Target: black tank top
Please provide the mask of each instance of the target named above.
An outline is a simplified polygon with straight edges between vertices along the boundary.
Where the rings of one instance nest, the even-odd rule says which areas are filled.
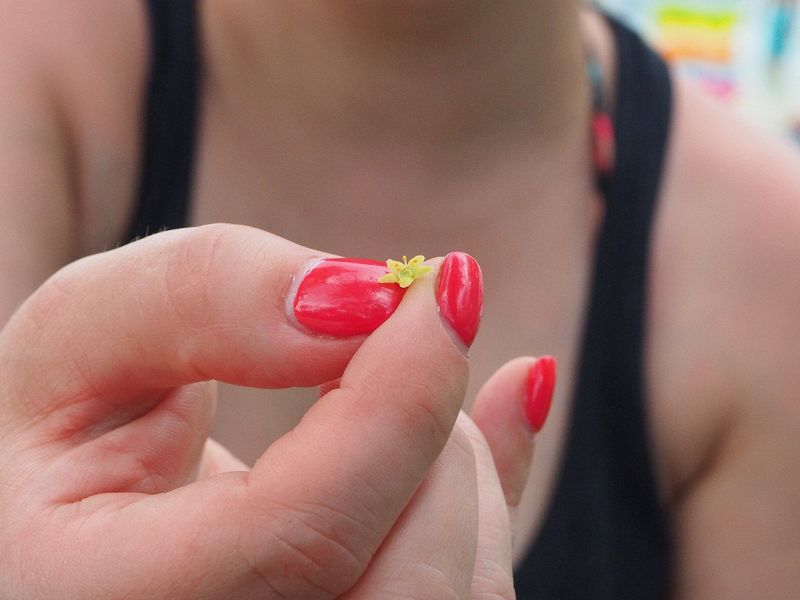
[[[666,66],[636,35],[611,19],[618,59],[616,105],[613,116],[617,147],[615,172],[603,182],[606,215],[596,243],[592,281],[569,432],[557,482],[540,534],[515,576],[519,600],[596,600],[655,599],[668,597],[670,546],[666,515],[657,495],[644,392],[643,350],[650,237],[671,120],[671,80]],[[152,55],[145,109],[141,175],[138,204],[128,238],[133,239],[162,229],[184,226],[188,220],[197,119],[201,53],[195,0],[171,1],[149,0]]]
[[[537,539],[515,576],[519,599],[666,599],[670,572],[670,542],[666,515],[657,493],[644,387],[644,353],[649,246],[671,120],[672,91],[670,75],[665,65],[636,35],[612,19],[617,52],[617,85],[614,124],[617,147],[615,171],[605,185],[606,216],[596,245],[592,284],[568,437],[556,488]]]

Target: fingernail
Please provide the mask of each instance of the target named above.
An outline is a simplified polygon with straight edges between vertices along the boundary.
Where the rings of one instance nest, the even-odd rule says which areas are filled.
[[[392,315],[402,300],[405,290],[395,284],[383,284],[376,281],[386,273],[386,263],[363,259],[334,258],[321,260],[310,267],[299,284],[292,303],[292,312],[298,324],[307,331],[317,334],[338,337],[349,337],[371,333]]]
[[[547,419],[552,401],[556,379],[556,360],[550,356],[545,356],[538,359],[530,369],[526,383],[525,406],[525,414],[526,420],[531,429],[536,433],[540,432]]]
[[[441,317],[464,345],[468,348],[472,345],[478,330],[483,310],[483,281],[481,271],[477,261],[467,254],[460,252],[454,252],[447,255],[440,268],[437,290],[437,300]]]

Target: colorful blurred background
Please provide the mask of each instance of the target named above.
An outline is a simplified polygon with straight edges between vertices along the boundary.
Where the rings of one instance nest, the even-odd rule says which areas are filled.
[[[734,106],[760,127],[792,138],[800,145],[800,0],[597,0],[596,4],[635,28],[663,54],[680,72],[698,81],[709,93]]]

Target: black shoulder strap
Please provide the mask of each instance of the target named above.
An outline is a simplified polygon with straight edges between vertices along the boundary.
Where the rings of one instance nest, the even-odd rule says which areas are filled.
[[[672,93],[670,75],[664,63],[631,31],[611,20],[618,53],[618,90],[614,122],[617,150],[615,170],[608,183],[605,220],[597,242],[592,285],[571,419],[560,475],[546,517],[531,552],[515,574],[519,599],[559,598],[603,600],[654,599],[667,597],[670,551],[666,516],[658,496],[647,420],[643,370],[647,281],[651,230],[660,185],[671,120]]]
[[[151,47],[149,79],[144,110],[142,149],[137,204],[126,239],[132,240],[160,230],[184,226],[187,220],[190,201],[197,120],[199,68],[199,44],[195,0],[148,0]]]

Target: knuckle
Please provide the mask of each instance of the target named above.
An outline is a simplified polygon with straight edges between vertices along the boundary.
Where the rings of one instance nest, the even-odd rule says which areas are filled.
[[[197,379],[234,379],[245,382],[250,374],[263,366],[261,356],[241,352],[242,336],[247,336],[252,330],[244,325],[253,308],[251,301],[254,293],[253,270],[246,267],[252,264],[251,250],[254,230],[244,226],[225,224],[213,224],[179,231],[164,244],[161,257],[164,264],[161,268],[160,303],[173,326],[182,334],[177,352],[177,360],[196,373]],[[214,365],[216,377],[212,377],[208,349],[209,343],[216,346],[218,355],[237,356],[237,360]]]
[[[166,252],[165,268],[163,282],[167,303],[174,314],[185,327],[191,330],[201,327],[206,323],[215,305],[213,294],[223,283],[223,278],[226,268],[224,253],[235,232],[235,226],[218,224],[199,227],[187,230],[169,246]]]
[[[86,311],[81,308],[89,291],[83,281],[84,265],[95,257],[89,257],[66,266],[49,277],[30,297],[15,315],[9,330],[14,341],[8,345],[12,353],[10,357],[2,356],[5,368],[0,387],[6,398],[15,398],[12,404],[24,414],[48,412],[45,408],[49,401],[52,409],[70,402],[80,395],[76,390],[92,391],[93,382],[77,348],[62,341],[71,337],[69,332],[82,329],[86,324]],[[17,373],[28,373],[35,369],[42,375],[36,378],[8,376],[12,365],[21,367]],[[44,367],[58,365],[59,377],[52,376]],[[53,402],[53,394],[56,390],[61,401]]]
[[[51,329],[54,323],[58,323],[63,318],[66,308],[76,299],[78,279],[75,274],[74,263],[61,269],[49,277],[34,293],[27,304],[25,314],[29,322],[37,332],[45,332]]]
[[[513,580],[509,572],[499,564],[494,563],[477,566],[473,579],[471,600],[516,600],[516,595]]]
[[[445,403],[438,392],[426,384],[419,382],[410,382],[405,385],[406,397],[394,405],[399,423],[403,430],[409,432],[418,441],[426,442],[420,447],[428,447],[432,440],[438,448],[443,447],[451,435],[453,428],[453,416],[448,411],[443,409]]]
[[[453,576],[431,564],[421,561],[411,564],[397,565],[394,570],[397,574],[382,585],[380,597],[401,600],[465,600],[471,596],[464,588],[469,588],[468,581],[454,581]]]
[[[258,543],[262,551],[257,553],[258,561],[249,561],[262,581],[267,582],[272,590],[287,598],[336,598],[353,586],[366,569],[373,552],[355,548],[348,522],[351,518],[328,506],[295,506],[290,508],[273,507],[265,521],[269,523]]]

